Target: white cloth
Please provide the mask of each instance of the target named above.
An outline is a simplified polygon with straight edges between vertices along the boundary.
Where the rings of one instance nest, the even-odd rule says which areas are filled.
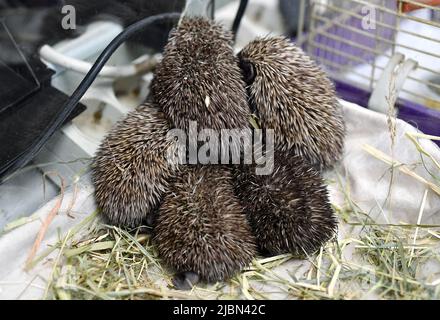
[[[395,169],[391,200],[391,209],[380,209],[388,194],[390,174],[388,165],[374,158],[362,149],[363,144],[368,144],[389,155],[391,154],[390,136],[386,116],[368,110],[350,103],[342,102],[347,126],[346,149],[344,158],[338,171],[343,173],[344,185],[349,181],[351,197],[365,212],[370,212],[371,217],[381,222],[401,222],[416,223],[420,205],[426,186]],[[0,299],[39,299],[44,295],[45,281],[52,271],[52,263],[46,260],[28,272],[23,271],[24,264],[43,220],[55,205],[57,197],[43,206],[35,215],[41,218],[33,221],[0,236]],[[66,191],[60,213],[53,221],[40,248],[40,253],[58,239],[58,231],[62,235],[94,211],[96,207],[93,197],[93,188],[89,186],[82,186],[77,194],[75,204],[72,210],[75,219],[68,217],[65,212],[71,203],[72,192]],[[407,164],[420,163],[420,153],[405,136],[405,132],[416,132],[415,128],[398,119],[394,150],[395,159]],[[440,223],[440,197],[429,190],[422,223]],[[344,202],[344,197],[336,183],[331,183],[329,187],[332,201],[341,207]],[[440,149],[429,140],[420,140],[421,145],[436,158],[440,161]],[[308,262],[295,260],[276,269],[282,274],[286,274],[293,265],[307,267]],[[434,181],[423,167],[419,164],[414,171],[429,181]],[[438,170],[427,160],[426,165],[429,170],[438,174]],[[339,239],[344,238],[345,228],[341,224]],[[330,171],[326,176],[333,178],[337,175]],[[437,263],[434,271],[439,272],[440,268]],[[49,257],[56,258],[57,251]]]
[[[378,222],[398,223],[403,221],[407,223],[416,224],[419,210],[426,187],[424,184],[402,173],[398,169],[394,169],[393,183],[391,189],[391,196],[388,195],[391,174],[389,165],[373,157],[362,149],[364,144],[370,145],[388,155],[394,154],[394,159],[409,166],[417,174],[429,181],[435,183],[434,179],[429,175],[428,171],[438,176],[440,175],[439,171],[431,161],[425,159],[426,169],[421,162],[421,156],[412,142],[404,134],[408,132],[418,132],[414,127],[401,120],[396,121],[395,145],[392,152],[390,134],[388,128],[387,119],[385,115],[371,111],[353,104],[344,102],[345,119],[347,126],[347,135],[345,145],[345,153],[341,170],[346,172],[345,180],[350,183],[352,197],[360,207]],[[440,196],[429,190],[421,224],[440,224]],[[420,139],[418,143],[438,161],[440,160],[440,148],[430,140]],[[388,196],[392,201],[388,205],[391,209],[383,212],[380,208],[385,202]],[[335,193],[336,203],[340,203],[341,193],[331,188]]]

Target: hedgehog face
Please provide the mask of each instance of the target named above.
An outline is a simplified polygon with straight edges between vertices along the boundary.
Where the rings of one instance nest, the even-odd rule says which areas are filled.
[[[324,72],[299,48],[283,37],[260,38],[248,44],[238,55],[239,65],[242,71],[242,76],[247,84],[248,104],[259,119],[262,128],[274,130],[276,147],[283,151],[291,151],[304,157],[316,166],[322,169],[333,165],[342,155],[345,126],[343,122],[342,111],[336,97],[333,85]]]
[[[243,59],[240,55],[238,56],[239,60],[239,66],[242,71],[243,79],[248,86],[252,84],[254,82],[256,75],[255,65],[248,60],[244,58]]]

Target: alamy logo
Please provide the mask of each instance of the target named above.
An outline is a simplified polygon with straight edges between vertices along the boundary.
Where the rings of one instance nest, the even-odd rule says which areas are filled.
[[[68,30],[72,30],[76,29],[76,10],[74,6],[72,5],[64,5],[61,10],[61,12],[64,16],[62,19],[61,24],[63,29]]]
[[[376,28],[376,9],[372,6],[366,6],[362,7],[361,12],[364,16],[363,16],[361,24],[363,29],[366,30],[375,30]]]
[[[257,129],[223,129],[219,131],[212,129],[204,129],[198,130],[196,121],[189,121],[189,132],[179,129],[172,129],[167,134],[168,139],[176,142],[167,150],[167,161],[171,164],[239,164],[241,163],[246,165],[255,164],[255,173],[258,175],[268,175],[273,172],[274,164],[274,131],[270,129],[263,130]]]

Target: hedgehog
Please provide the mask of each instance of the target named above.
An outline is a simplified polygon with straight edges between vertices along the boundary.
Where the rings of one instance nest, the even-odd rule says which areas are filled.
[[[228,279],[250,263],[256,254],[256,246],[254,236],[241,206],[233,191],[231,170],[227,166],[219,165],[184,165],[170,182],[169,191],[164,198],[163,202],[159,209],[158,217],[153,232],[153,241],[158,251],[159,255],[167,265],[173,268],[177,273],[174,279],[174,285],[180,289],[187,289],[198,281],[213,282]]]
[[[237,60],[233,52],[233,37],[231,32],[226,30],[222,26],[202,17],[183,18],[179,26],[170,33],[170,38],[165,48],[162,61],[157,67],[151,86],[152,96],[176,128],[190,132],[190,121],[196,121],[198,128],[218,130],[247,128],[250,115],[247,100],[245,86]]]
[[[167,189],[169,179],[178,169],[177,163],[169,160],[176,147],[176,142],[167,136],[170,126],[163,113],[158,107],[152,104],[145,104],[138,107],[127,115],[123,120],[119,121],[104,139],[93,160],[92,167],[92,179],[95,186],[95,198],[105,220],[110,224],[127,227],[135,227],[146,224],[152,225],[156,211],[163,195]]]
[[[331,169],[341,158],[343,151],[345,128],[342,108],[337,99],[333,85],[322,69],[298,47],[293,44],[290,40],[283,37],[267,37],[257,39],[251,42],[240,51],[238,55],[240,68],[247,86],[248,100],[251,110],[259,120],[260,126],[264,129],[273,129],[275,137],[275,149],[304,157],[319,170]]]
[[[327,190],[320,175],[320,172],[300,156],[288,156],[279,152],[269,161],[274,161],[272,174],[266,175],[256,175],[255,170],[255,165],[238,165],[233,168],[233,182],[235,193],[244,209],[256,239],[260,254],[265,255],[275,255],[289,253],[299,256],[303,256],[313,253],[333,236],[337,229],[337,221],[329,201]]]

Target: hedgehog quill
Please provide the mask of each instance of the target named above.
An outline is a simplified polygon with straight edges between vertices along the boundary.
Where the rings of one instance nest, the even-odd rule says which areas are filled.
[[[163,60],[157,67],[156,73],[152,83],[152,95],[176,128],[182,129],[189,132],[189,121],[196,121],[199,127],[214,130],[247,128],[250,114],[247,105],[245,86],[238,65],[238,61],[233,52],[232,41],[233,37],[231,32],[225,29],[220,25],[203,18],[184,18],[176,30],[171,33],[169,41],[165,48]]]
[[[174,142],[166,137],[170,126],[163,113],[156,107],[150,104],[145,104],[128,114],[126,118],[117,123],[103,141],[94,159],[92,166],[92,175],[95,188],[95,197],[98,205],[107,221],[112,224],[127,227],[136,227],[144,224],[151,225],[155,211],[160,203],[161,199],[167,188],[169,178],[177,169],[177,165],[169,161],[167,157],[168,153],[175,148]]]
[[[160,208],[157,223],[154,229],[154,242],[162,259],[178,273],[174,281],[175,286],[182,289],[188,289],[200,280],[210,282],[228,279],[250,263],[256,255],[255,239],[242,208],[238,200],[233,193],[232,178],[229,168],[222,166],[199,166],[189,165],[182,167],[182,172],[176,175],[170,185],[170,190],[167,194]]]
[[[234,183],[235,191],[246,213],[261,252],[265,254],[274,255],[288,253],[303,256],[314,252],[334,235],[337,229],[337,221],[329,201],[326,187],[318,171],[298,156],[286,158],[279,153],[275,156],[274,171],[269,175],[256,175],[252,166],[236,166],[234,172]]]
[[[338,101],[332,84],[323,70],[317,66],[313,60],[289,40],[283,37],[269,37],[255,40],[245,46],[239,54],[239,63],[247,85],[249,103],[253,112],[257,115],[262,128],[273,129],[275,133],[275,145],[277,150],[288,152],[304,157],[316,167],[321,170],[331,168],[342,157],[345,131],[342,109]]]

